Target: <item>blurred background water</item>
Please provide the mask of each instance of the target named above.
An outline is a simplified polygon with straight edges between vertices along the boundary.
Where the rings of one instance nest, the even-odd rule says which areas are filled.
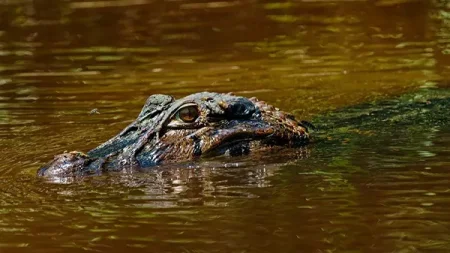
[[[0,252],[54,252],[97,251],[120,252],[127,249],[156,252],[448,252],[450,245],[449,131],[445,109],[450,77],[450,5],[447,1],[381,0],[310,0],[274,1],[238,0],[234,1],[134,0],[79,1],[71,0],[0,0]],[[180,165],[134,174],[114,174],[88,178],[69,184],[55,184],[35,179],[36,169],[56,154],[68,150],[89,150],[113,136],[135,118],[149,95],[159,93],[181,96],[205,90],[261,98],[303,119],[330,122],[316,117],[344,109],[344,114],[331,114],[330,118],[344,118],[353,110],[360,114],[377,110],[399,111],[392,125],[381,123],[385,118],[367,117],[362,121],[345,121],[317,143],[286,158],[276,154],[268,154],[262,161],[249,157],[205,161],[188,167]],[[417,108],[413,111],[425,116],[401,117],[405,111],[392,104],[422,100],[428,103],[428,90],[441,99],[432,102],[433,110]],[[440,113],[441,121],[435,122],[427,116],[434,111]],[[401,94],[426,94],[408,97]],[[101,113],[89,114],[95,108]]]

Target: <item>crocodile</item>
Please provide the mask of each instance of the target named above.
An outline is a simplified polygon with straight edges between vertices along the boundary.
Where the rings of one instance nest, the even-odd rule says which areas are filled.
[[[200,92],[178,99],[168,95],[156,94],[149,97],[136,120],[129,125],[117,135],[99,146],[86,153],[74,151],[56,155],[54,159],[39,169],[37,175],[45,177],[69,177],[90,175],[113,171],[121,171],[131,168],[147,168],[162,164],[196,160],[201,157],[207,157],[221,155],[237,156],[246,155],[255,150],[270,148],[276,146],[297,147],[306,145],[310,140],[310,133],[309,129],[313,127],[309,122],[296,120],[294,116],[256,98],[247,98],[229,93],[225,94],[208,92]]]

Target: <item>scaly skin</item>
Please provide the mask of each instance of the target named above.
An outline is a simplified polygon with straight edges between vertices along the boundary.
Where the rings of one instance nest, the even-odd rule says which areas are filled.
[[[201,92],[176,100],[172,96],[162,95],[152,95],[148,99],[137,119],[116,136],[86,154],[78,151],[74,151],[55,156],[51,162],[39,169],[38,175],[48,177],[69,177],[96,174],[108,171],[120,171],[128,168],[149,167],[159,164],[186,161],[192,160],[201,156],[209,156],[227,154],[232,156],[246,154],[257,148],[265,148],[276,145],[288,146],[292,147],[306,145],[310,138],[307,127],[295,120],[293,116],[254,98],[249,99],[228,94]]]

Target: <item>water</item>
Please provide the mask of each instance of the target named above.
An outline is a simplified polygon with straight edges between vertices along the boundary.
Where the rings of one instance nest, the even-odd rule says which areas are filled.
[[[449,229],[450,193],[449,182],[450,132],[446,108],[449,103],[450,5],[445,1],[401,1],[389,0],[367,1],[241,1],[215,2],[126,0],[106,1],[0,1],[0,252],[61,252],[96,251],[121,252],[127,249],[152,252],[447,252],[450,245]],[[319,125],[315,143],[306,149],[293,151],[285,155],[271,153],[264,157],[223,158],[156,169],[145,173],[105,175],[72,182],[49,183],[35,178],[36,168],[65,150],[89,150],[113,136],[136,117],[149,94],[162,93],[178,97],[205,90],[257,97]],[[96,108],[100,114],[88,113]]]

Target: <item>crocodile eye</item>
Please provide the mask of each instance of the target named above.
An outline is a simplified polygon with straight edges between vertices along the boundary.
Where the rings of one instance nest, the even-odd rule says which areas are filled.
[[[176,117],[178,119],[186,123],[191,123],[195,121],[198,117],[199,116],[199,112],[197,108],[197,106],[194,106],[190,105],[192,106],[187,106],[182,108],[177,112]]]

